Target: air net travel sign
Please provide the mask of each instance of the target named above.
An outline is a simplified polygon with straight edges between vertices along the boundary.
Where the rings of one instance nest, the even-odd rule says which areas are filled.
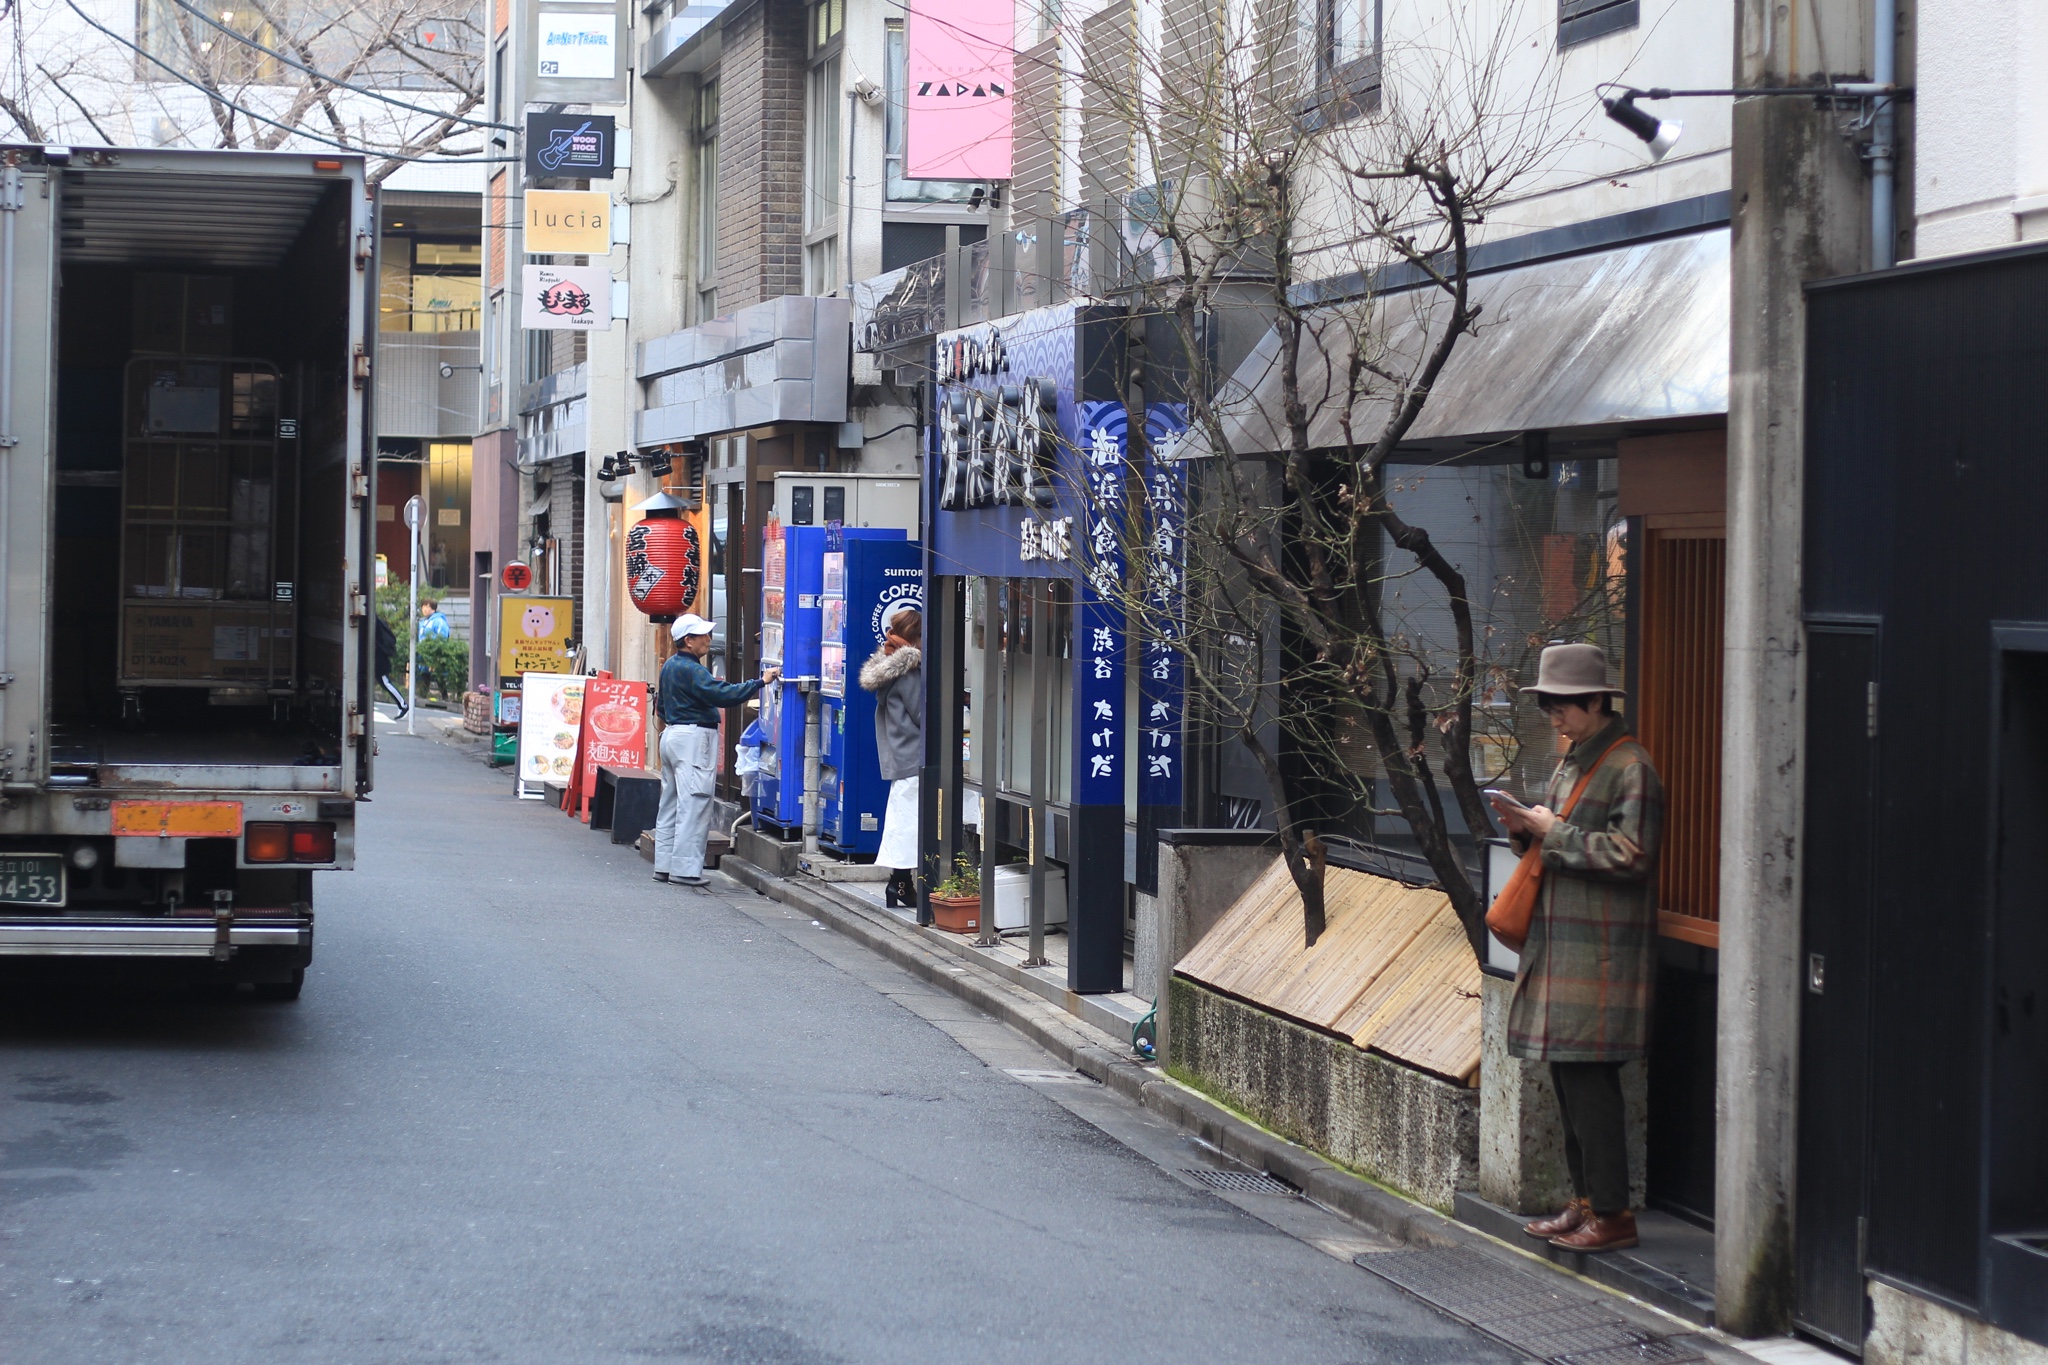
[[[629,62],[620,49],[631,38],[631,16],[620,0],[543,0],[521,8],[525,15],[532,63],[526,99],[536,105],[561,104],[613,104],[625,101]],[[577,171],[558,169],[547,172],[553,175],[575,175]]]
[[[908,7],[906,67],[906,177],[958,180],[1006,180],[1011,177],[1012,83],[1015,14],[1013,0],[912,0]]]
[[[616,73],[616,15],[602,10],[576,11],[542,11],[539,16],[537,55],[537,76],[610,81]]]

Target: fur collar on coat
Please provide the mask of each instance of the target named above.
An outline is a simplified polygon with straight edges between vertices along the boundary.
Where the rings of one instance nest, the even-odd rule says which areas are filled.
[[[885,654],[880,648],[862,665],[858,682],[865,691],[876,692],[921,667],[921,650],[913,646],[898,648],[893,654]]]

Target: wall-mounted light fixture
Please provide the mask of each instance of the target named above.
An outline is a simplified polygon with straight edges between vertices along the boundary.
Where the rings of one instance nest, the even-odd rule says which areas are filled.
[[[1682,133],[1682,123],[1662,120],[1635,105],[1638,99],[1652,101],[1681,97],[1799,97],[1812,99],[1820,111],[1853,110],[1855,115],[1844,130],[1845,137],[1858,138],[1867,130],[1870,138],[1857,148],[1872,170],[1871,224],[1873,269],[1888,268],[1895,263],[1894,182],[1897,154],[1894,143],[1896,102],[1913,97],[1913,88],[1881,80],[1872,82],[1838,82],[1823,86],[1765,87],[1706,89],[1637,88],[1613,84],[1602,85],[1599,90],[1620,90],[1619,96],[1601,96],[1607,115],[1647,145],[1652,162],[1662,159]],[[1894,65],[1888,40],[1880,43],[1875,62],[1878,75],[1888,77]],[[1890,22],[1879,25],[1889,35]]]
[[[1635,99],[1646,97],[1646,92],[1629,89],[1619,97],[1603,97],[1602,101],[1608,117],[1647,144],[1651,162],[1660,161],[1682,135],[1683,125],[1677,121],[1665,121],[1635,105]]]

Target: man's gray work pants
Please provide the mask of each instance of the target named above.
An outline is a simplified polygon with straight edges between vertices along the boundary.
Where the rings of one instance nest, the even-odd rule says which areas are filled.
[[[665,728],[660,737],[661,783],[655,839],[655,870],[677,878],[702,877],[707,847],[715,783],[718,730],[683,723]]]

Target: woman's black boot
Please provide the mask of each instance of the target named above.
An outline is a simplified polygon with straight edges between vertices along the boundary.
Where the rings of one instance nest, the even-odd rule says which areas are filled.
[[[885,905],[890,908],[914,908],[916,903],[916,890],[910,869],[894,869],[885,889]]]

